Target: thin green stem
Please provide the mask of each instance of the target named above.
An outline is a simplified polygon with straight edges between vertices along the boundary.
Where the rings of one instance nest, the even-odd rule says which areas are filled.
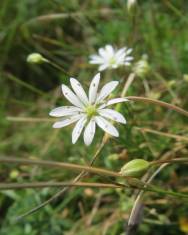
[[[71,170],[82,171],[90,172],[91,173],[103,175],[115,177],[121,177],[123,176],[119,173],[103,169],[94,167],[78,165],[79,164],[74,164],[58,162],[53,161],[41,160],[36,160],[22,159],[10,157],[5,157],[7,158],[0,157],[0,162],[3,163],[11,163],[27,165],[38,165],[50,167],[58,167],[67,169]]]
[[[160,164],[158,165],[165,163],[171,164],[176,163],[188,163],[188,158],[174,158],[176,159],[162,160],[158,160],[150,162],[150,165],[157,165]]]
[[[188,138],[187,136],[183,136],[169,133],[159,131],[148,128],[142,127],[134,127],[134,129],[141,131],[139,132],[144,132],[145,134],[145,132],[157,135],[166,137],[175,139],[179,141],[184,141],[188,142]]]
[[[167,195],[175,197],[188,199],[188,195],[183,193],[180,193],[168,190],[164,190],[160,189],[157,187],[149,185],[147,188],[147,191],[149,191],[161,194],[163,195]]]
[[[51,65],[55,68],[59,70],[65,74],[66,75],[70,77],[70,76],[62,67],[57,64],[53,62],[48,59],[47,63]]]
[[[79,17],[84,15],[88,16],[103,15],[116,14],[122,11],[120,10],[122,9],[115,9],[103,8],[99,10],[81,11],[66,13],[58,13],[43,15],[36,17],[26,22],[23,26],[27,25],[28,24],[36,23],[41,22],[45,22],[49,21],[62,19],[71,18]]]
[[[126,98],[133,101],[140,101],[148,103],[156,104],[163,107],[173,110],[184,115],[188,117],[188,111],[185,110],[177,106],[170,104],[166,102],[153,99],[144,97],[130,96],[126,97],[124,98]]]
[[[45,95],[45,93],[37,88],[33,86],[32,85],[27,83],[20,79],[9,73],[5,73],[5,75],[6,77],[14,82],[15,82],[20,85],[39,95]]]
[[[25,117],[18,117],[8,116],[5,118],[9,121],[16,122],[53,122],[55,121],[50,118],[41,118]]]
[[[37,188],[54,187],[68,187],[66,186],[73,187],[89,187],[106,188],[120,188],[124,186],[113,184],[99,183],[81,182],[74,182],[76,183],[68,182],[33,182],[31,183],[0,183],[0,190],[17,189],[33,188]]]

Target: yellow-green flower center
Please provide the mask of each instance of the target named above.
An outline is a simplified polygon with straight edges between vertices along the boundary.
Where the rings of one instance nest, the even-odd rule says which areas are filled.
[[[112,65],[116,63],[116,61],[114,57],[111,57],[109,60],[109,64]]]
[[[97,114],[97,110],[95,106],[91,105],[90,105],[86,107],[85,111],[88,117],[90,118],[96,115]]]

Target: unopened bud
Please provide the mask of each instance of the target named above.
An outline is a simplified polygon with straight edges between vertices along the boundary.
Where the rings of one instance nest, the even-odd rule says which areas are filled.
[[[137,62],[135,64],[133,68],[133,72],[139,77],[143,78],[149,73],[150,69],[150,67],[148,61],[147,55],[143,55],[141,59]]]
[[[139,177],[143,175],[147,170],[149,168],[150,164],[149,162],[143,159],[135,159],[127,163],[121,168],[120,173],[121,175],[122,173],[122,176]]]
[[[19,171],[15,170],[12,170],[10,173],[10,178],[12,179],[16,179],[19,175]]]
[[[38,53],[31,53],[33,54],[29,54],[27,58],[27,62],[30,63],[34,63],[39,64],[44,63],[49,61],[40,54]]]

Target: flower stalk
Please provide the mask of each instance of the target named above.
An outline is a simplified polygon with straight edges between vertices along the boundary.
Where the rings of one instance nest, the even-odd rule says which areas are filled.
[[[124,98],[127,98],[129,100],[136,101],[140,101],[148,103],[156,104],[163,107],[173,110],[184,115],[188,117],[188,111],[185,110],[179,107],[168,103],[163,101],[160,101],[158,100],[145,97],[129,96]]]
[[[38,188],[55,187],[68,187],[66,186],[73,187],[87,187],[104,188],[122,188],[122,186],[117,184],[118,185],[114,184],[99,183],[81,182],[74,182],[76,183],[68,182],[35,182],[31,183],[0,183],[0,190],[18,189],[33,188]]]
[[[3,163],[11,163],[27,165],[39,165],[49,167],[54,167],[63,168],[75,171],[85,171],[96,174],[108,176],[115,177],[122,177],[122,175],[116,172],[103,169],[94,167],[86,166],[84,166],[76,164],[67,163],[43,160],[38,160],[22,159],[10,157],[5,157],[7,158],[0,157],[0,162]]]

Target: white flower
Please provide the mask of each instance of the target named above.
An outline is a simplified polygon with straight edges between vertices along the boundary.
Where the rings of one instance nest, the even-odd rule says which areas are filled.
[[[100,65],[98,69],[100,71],[102,71],[108,68],[113,69],[115,69],[123,65],[128,66],[130,65],[132,60],[133,60],[133,57],[128,55],[133,51],[131,50],[133,49],[124,47],[118,50],[114,49],[111,45],[107,45],[103,48],[101,48],[98,50],[98,54],[91,55],[89,63],[92,64],[96,64]]]
[[[119,136],[117,129],[111,124],[109,120],[112,120],[121,123],[126,124],[126,121],[122,114],[114,110],[107,108],[109,106],[116,103],[128,101],[126,98],[117,98],[106,100],[110,93],[115,89],[118,84],[118,81],[112,81],[103,86],[101,90],[98,93],[98,88],[100,80],[100,72],[92,80],[89,88],[89,92],[88,97],[86,94],[79,81],[74,78],[70,78],[70,81],[73,91],[70,88],[63,84],[62,87],[62,91],[66,99],[74,106],[66,106],[58,107],[52,110],[49,114],[54,117],[59,117],[63,118],[53,124],[53,128],[59,128],[64,127],[76,122],[75,126],[72,133],[72,144],[76,143],[84,128],[84,141],[86,145],[90,145],[94,137],[95,133],[96,125],[97,125],[106,132],[111,135],[117,137]]]

